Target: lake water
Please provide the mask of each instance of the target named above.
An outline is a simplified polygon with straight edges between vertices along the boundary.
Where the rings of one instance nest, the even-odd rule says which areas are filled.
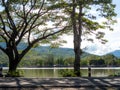
[[[51,77],[62,77],[61,72],[63,71],[61,70],[68,69],[73,69],[72,67],[66,68],[62,67],[56,68],[57,67],[53,68],[18,68],[18,69],[23,71],[23,72],[24,77],[36,77],[40,78]],[[110,75],[120,74],[120,67],[109,67],[95,68],[96,67],[93,68],[92,66],[91,71],[91,76],[96,77],[106,77]],[[87,67],[85,68],[81,68],[81,72],[83,77],[87,77],[88,75],[88,68]],[[6,72],[7,72],[8,68],[3,68],[4,75]]]

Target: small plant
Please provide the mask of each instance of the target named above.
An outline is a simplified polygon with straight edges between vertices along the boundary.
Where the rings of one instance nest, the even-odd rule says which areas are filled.
[[[74,72],[74,70],[66,69],[65,70],[61,70],[60,74],[64,77],[77,77]]]
[[[22,77],[23,75],[23,70],[17,70],[15,71],[11,71],[7,73],[6,77]]]
[[[109,75],[111,77],[120,77],[120,72],[115,74]]]

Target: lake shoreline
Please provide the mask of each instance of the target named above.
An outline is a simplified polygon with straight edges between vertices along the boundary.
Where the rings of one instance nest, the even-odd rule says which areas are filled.
[[[63,76],[62,72],[66,72],[65,70],[67,69],[69,71],[73,71],[73,67],[38,67],[40,68],[36,67],[20,67],[22,68],[17,68],[17,69],[21,74],[23,77],[30,77],[43,78],[50,77],[50,78],[54,77],[52,78],[57,77],[55,78],[63,77]],[[120,76],[120,67],[91,67],[91,72],[90,70],[91,74],[91,77],[103,77],[116,76]],[[89,74],[88,73],[89,69],[88,71],[88,67],[81,67],[81,73],[82,77],[88,77]],[[2,73],[3,75],[7,75],[6,74],[8,70],[8,67],[4,67]]]
[[[74,69],[74,67],[19,67],[16,69]],[[92,69],[120,69],[120,67],[89,67]],[[80,69],[88,69],[88,67],[80,67]],[[1,67],[4,69],[8,69],[8,67]]]

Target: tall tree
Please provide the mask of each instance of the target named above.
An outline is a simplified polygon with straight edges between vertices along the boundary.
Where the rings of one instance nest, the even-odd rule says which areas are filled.
[[[104,43],[108,41],[104,39],[104,37],[105,33],[101,30],[104,29],[108,28],[109,30],[113,30],[110,25],[115,23],[114,16],[115,18],[116,14],[114,11],[115,6],[116,5],[112,4],[112,0],[60,0],[58,4],[57,5],[53,5],[55,6],[53,7],[60,8],[60,9],[66,18],[66,15],[68,19],[67,19],[70,25],[72,30],[71,31],[73,30],[74,46],[75,57],[74,66],[74,72],[77,76],[81,76],[80,73],[80,57],[82,53],[81,46],[82,40],[86,40],[94,42],[93,41],[93,39],[91,37],[92,35],[98,39],[99,39],[100,42],[104,44]],[[104,19],[103,22],[98,22],[98,19],[100,18]],[[92,11],[96,12],[97,13],[92,13]],[[71,18],[71,22],[70,20],[69,18]]]
[[[1,0],[0,3],[1,10],[0,11],[0,38],[3,43],[4,41],[4,46],[0,44],[0,50],[1,50],[8,56],[9,62],[9,69],[8,73],[11,72],[16,71],[16,69],[18,65],[21,60],[31,48],[39,42],[40,43],[48,43],[50,42],[54,43],[62,42],[59,40],[56,41],[58,42],[54,41],[60,37],[58,36],[68,28],[67,23],[65,25],[62,23],[65,23],[59,12],[58,10],[53,10],[52,4],[54,3],[50,0]],[[21,51],[19,51],[18,46],[22,43],[20,42],[24,42],[26,43],[26,47]]]
[[[80,15],[82,11],[81,5],[79,8],[79,16],[78,20],[79,26],[77,25],[76,14],[76,9],[77,7],[76,2],[77,4],[76,0],[72,0],[73,2],[72,1],[73,5],[72,14],[71,16],[73,28],[73,31],[74,35],[73,33],[74,37],[74,49],[75,55],[74,68],[74,73],[78,76],[80,76],[80,56],[81,50],[80,52],[81,40],[82,40],[81,38],[82,32],[81,27],[82,21],[81,23],[82,17],[81,19],[82,15]]]
[[[81,76],[80,71],[80,57],[82,53],[81,49],[82,35],[87,35],[89,34],[94,35],[92,34],[96,35],[96,38],[101,40],[101,43],[105,43],[107,41],[104,39],[103,38],[105,34],[101,31],[97,31],[98,29],[102,29],[109,28],[111,30],[113,29],[110,26],[110,25],[115,23],[115,20],[112,18],[117,15],[114,13],[114,9],[115,5],[112,4],[112,0],[105,0],[107,1],[99,0],[71,0],[73,1],[72,4],[73,4],[72,7],[72,14],[71,16],[73,28],[74,40],[74,47],[75,57],[74,68],[74,72],[77,76]],[[101,18],[101,17],[107,20],[102,24],[97,21],[97,18]],[[95,7],[95,10],[97,12],[96,15],[94,15],[91,13],[89,13],[92,8]],[[93,41],[93,40],[89,38],[86,40],[90,40]],[[94,6],[98,6],[96,7]]]

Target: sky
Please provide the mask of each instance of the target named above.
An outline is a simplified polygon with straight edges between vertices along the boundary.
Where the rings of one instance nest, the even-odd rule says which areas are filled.
[[[112,26],[114,30],[114,31],[105,30],[105,39],[109,40],[108,41],[107,43],[103,45],[104,44],[102,44],[97,40],[96,39],[94,43],[89,42],[89,43],[86,41],[82,41],[81,49],[82,48],[88,47],[87,48],[87,50],[86,51],[90,53],[99,55],[103,55],[107,53],[111,52],[115,50],[120,50],[120,0],[113,0],[113,3],[116,4],[115,12],[117,13],[117,17],[116,18],[117,22],[116,24]],[[61,47],[73,48],[73,36],[69,36],[67,35],[62,37],[64,37],[64,41],[65,39],[66,41],[68,42]],[[94,14],[94,11],[93,12]]]
[[[87,47],[87,50],[86,51],[93,54],[102,55],[106,54],[115,50],[120,50],[120,0],[113,0],[113,2],[116,6],[115,11],[117,13],[117,17],[114,18],[118,21],[117,22],[116,24],[112,26],[114,30],[115,31],[104,30],[105,32],[105,37],[103,37],[109,41],[105,44],[102,44],[97,40],[96,39],[94,43],[90,43],[89,41],[89,43],[86,41],[82,41],[82,45],[81,48],[83,48]],[[64,39],[67,40],[67,45],[66,43],[63,47],[73,48],[73,36],[65,36]]]

